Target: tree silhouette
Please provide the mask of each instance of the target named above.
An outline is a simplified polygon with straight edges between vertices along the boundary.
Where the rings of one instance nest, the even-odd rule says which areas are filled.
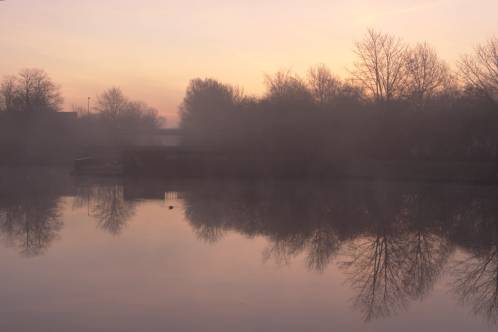
[[[230,85],[224,84],[212,79],[195,79],[190,81],[187,91],[179,110],[180,116],[180,128],[183,130],[184,136],[183,144],[187,145],[216,147],[223,149],[227,144],[227,138],[236,139],[236,131],[240,127],[233,128],[233,119],[234,113],[240,109],[245,100],[242,90]]]
[[[164,123],[164,119],[158,115],[157,110],[140,101],[130,101],[119,88],[114,87],[105,91],[98,96],[95,108],[96,114],[108,130],[112,130],[117,134],[125,134],[130,135],[142,131],[149,131],[159,129]]]
[[[363,86],[373,97],[376,102],[387,103],[398,97],[402,96],[406,89],[406,60],[408,49],[406,45],[398,38],[387,34],[383,34],[370,28],[363,39],[355,43],[355,52],[357,59],[354,65],[353,78]]]
[[[463,56],[458,64],[461,76],[468,85],[478,89],[494,102],[498,102],[498,40],[497,36],[489,39],[486,43],[477,46],[472,55],[467,55]]]
[[[317,104],[322,107],[326,105],[330,105],[340,92],[341,84],[340,80],[332,75],[331,71],[324,65],[323,64],[310,68],[308,72],[308,83],[310,87],[311,92]]]
[[[335,111],[342,110],[353,110],[361,108],[361,105],[364,99],[363,92],[360,87],[354,85],[347,81],[343,81],[333,75],[325,65],[321,64],[308,69],[308,85],[316,104],[323,110]]]
[[[409,99],[411,99],[416,108],[420,109],[424,109],[428,101],[450,89],[452,85],[452,78],[448,65],[437,57],[437,53],[426,43],[420,43],[409,50],[407,57],[406,69],[407,81],[407,89],[406,93]]]
[[[52,81],[46,72],[40,69],[22,69],[17,76],[7,76],[0,85],[0,94],[3,98],[3,104],[0,108],[10,112],[23,112],[27,113],[38,112],[55,112],[61,110],[63,99],[60,92],[60,87]]]
[[[299,77],[293,74],[289,71],[280,71],[272,75],[266,75],[265,80],[267,87],[267,92],[265,98],[269,103],[274,105],[275,108],[283,111],[302,110],[308,110],[313,104],[313,97],[311,92],[305,82]]]

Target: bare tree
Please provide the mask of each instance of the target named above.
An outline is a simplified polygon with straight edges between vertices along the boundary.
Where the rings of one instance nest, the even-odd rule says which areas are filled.
[[[355,44],[355,53],[359,59],[354,64],[353,77],[365,90],[369,92],[376,102],[387,103],[396,98],[402,96],[406,87],[406,68],[407,46],[401,39],[387,34],[382,34],[370,28],[363,39]]]
[[[482,92],[488,97],[495,102],[498,102],[498,37],[493,37],[483,44],[479,45],[475,48],[474,53],[470,55],[464,55],[458,63],[461,76],[465,83],[472,87],[476,88]]]
[[[342,85],[340,80],[332,74],[328,68],[325,65],[321,64],[316,66],[309,69],[308,74],[308,82],[310,89],[315,101],[318,105],[323,106],[330,104],[333,100],[339,93]]]
[[[286,110],[307,108],[314,103],[312,94],[303,80],[289,71],[280,71],[272,75],[266,75],[265,80],[267,87],[266,100],[273,104],[279,105],[281,109]]]
[[[158,115],[158,111],[145,103],[140,101],[130,101],[119,88],[114,87],[103,92],[97,99],[97,103],[95,108],[97,115],[101,117],[107,125],[113,128],[125,131],[131,132],[139,130],[148,130],[160,128],[164,124],[164,119]]]
[[[158,110],[148,105],[144,102],[140,101],[135,101],[130,103],[129,108],[129,117],[134,120],[138,122],[138,129],[145,130],[155,129],[160,128],[165,124],[165,118],[160,116]],[[134,125],[131,122],[130,125]]]
[[[129,105],[129,100],[125,97],[123,93],[118,87],[113,87],[103,92],[103,93],[97,97],[97,103],[95,108],[98,113],[106,120],[117,124],[118,119],[124,115],[128,111]]]
[[[54,83],[45,71],[38,69],[24,69],[16,76],[10,76],[4,79],[1,85],[0,92],[3,98],[4,109],[8,111],[35,112],[51,112],[60,111],[63,101],[60,91],[60,87]]]
[[[50,78],[45,71],[38,69],[24,69],[19,74],[18,81],[19,97],[22,110],[29,112],[32,111],[59,111],[61,107],[63,100],[60,94],[60,89]]]
[[[15,109],[16,97],[17,90],[16,87],[16,76],[7,76],[2,82],[0,86],[0,110],[7,111],[12,111]]]
[[[451,84],[451,75],[450,70],[447,64],[439,58],[435,50],[426,43],[419,43],[409,51],[406,64],[407,86],[407,95],[415,104],[417,108],[424,108],[426,101],[430,99],[448,88]]]

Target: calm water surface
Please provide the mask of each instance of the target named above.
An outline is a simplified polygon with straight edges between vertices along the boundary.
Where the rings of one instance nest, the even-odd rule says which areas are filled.
[[[0,263],[3,268],[0,286],[0,331],[495,331],[498,317],[498,188],[490,186],[349,181],[331,182],[296,181],[174,180],[168,181],[71,178],[64,169],[38,169],[1,169],[0,174]]]

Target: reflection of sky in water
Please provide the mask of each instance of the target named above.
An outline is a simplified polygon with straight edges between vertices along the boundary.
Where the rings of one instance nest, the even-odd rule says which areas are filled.
[[[42,218],[53,208],[46,196],[0,195],[3,243],[7,246],[0,253],[0,261],[4,267],[0,289],[0,330],[5,331],[138,331],[304,331],[401,331],[439,330],[460,331],[491,331],[497,327],[492,324],[493,286],[489,283],[496,282],[496,256],[490,244],[496,238],[488,231],[484,234],[454,230],[463,227],[454,220],[477,220],[472,227],[486,229],[496,218],[481,200],[473,203],[474,208],[455,211],[427,211],[429,202],[411,198],[396,203],[389,190],[377,193],[374,204],[366,213],[363,205],[358,214],[351,212],[344,200],[335,205],[328,193],[298,184],[285,189],[293,194],[271,194],[275,187],[252,190],[239,189],[249,185],[220,184],[208,185],[194,182],[182,193],[155,188],[144,193],[143,188],[113,183],[95,185],[78,187],[77,191],[56,199],[58,208],[50,225],[26,222],[26,216]],[[13,205],[20,224],[10,229],[5,221],[6,210],[12,212]],[[376,214],[395,223],[378,223],[364,215]],[[26,208],[5,200],[23,196]],[[33,241],[23,243],[24,230],[29,229]],[[408,215],[420,221],[416,226],[406,222]],[[448,225],[448,230],[432,224],[438,220]],[[275,201],[275,197],[290,198],[297,200],[289,202]],[[342,197],[359,191],[338,190]],[[27,209],[29,203],[37,203],[38,209]],[[358,219],[335,220],[339,215]],[[34,249],[28,253],[23,246],[27,243]],[[453,221],[442,220],[450,215],[456,216]],[[449,191],[462,193],[463,186]],[[448,194],[443,190],[434,197]]]

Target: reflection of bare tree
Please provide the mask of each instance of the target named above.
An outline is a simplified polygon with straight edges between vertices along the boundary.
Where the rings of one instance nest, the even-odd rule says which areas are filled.
[[[439,277],[447,261],[452,249],[448,241],[435,234],[419,230],[409,234],[407,239],[406,258],[406,270],[405,291],[414,299],[420,299],[431,291],[435,283]]]
[[[362,314],[366,321],[377,318],[388,316],[406,307],[408,295],[404,286],[404,277],[406,250],[404,239],[400,236],[394,236],[385,232],[382,232],[376,235],[363,238],[352,242],[347,249],[347,255],[348,259],[340,264],[346,271],[348,281],[357,294],[354,300],[354,305]]]
[[[441,272],[451,252],[451,248],[445,240],[431,233],[417,232],[392,232],[388,229],[382,229],[379,233],[355,240],[346,249],[348,259],[339,265],[346,270],[348,281],[356,292],[354,305],[362,314],[366,321],[391,315],[405,309],[411,300],[420,299],[431,291]]]
[[[89,215],[95,218],[99,227],[113,234],[119,234],[123,229],[129,219],[134,214],[135,204],[125,200],[124,193],[124,185],[116,183],[104,183],[96,185],[81,185],[77,191],[77,196],[73,202],[75,208],[87,206]]]
[[[312,270],[323,271],[340,246],[341,237],[332,221],[335,214],[350,212],[343,202],[335,200],[333,196],[343,195],[343,192],[330,190],[326,186],[318,187],[311,183],[296,183],[290,182],[263,182],[251,183],[231,182],[219,183],[207,182],[193,190],[189,190],[184,194],[186,215],[194,231],[201,239],[211,242],[221,239],[226,231],[236,231],[250,237],[261,236],[269,238],[269,247],[262,253],[265,260],[272,259],[280,264],[289,262],[294,256],[305,253],[307,266]]]
[[[356,236],[344,249],[344,259],[338,264],[345,271],[348,282],[356,293],[353,299],[353,306],[360,311],[365,321],[392,315],[406,308],[411,295],[406,291],[407,277],[406,273],[407,266],[409,223],[404,203],[404,196],[397,192],[391,192],[392,188],[388,188],[383,185],[373,185],[365,196],[360,197],[365,213],[368,217],[368,223],[363,227],[363,231]]]
[[[0,230],[9,242],[20,248],[22,254],[28,256],[33,256],[41,254],[57,237],[64,223],[60,220],[59,205],[57,200],[40,196],[31,197],[27,196],[11,202],[5,208],[0,207]]]
[[[443,269],[447,262],[449,257],[454,248],[443,234],[445,232],[437,225],[439,219],[444,217],[446,211],[441,212],[441,204],[443,200],[439,199],[432,194],[425,192],[416,192],[404,196],[403,202],[402,213],[403,217],[409,226],[409,232],[406,239],[406,274],[405,289],[412,299],[421,299],[431,291],[435,283],[441,274]]]
[[[124,227],[127,221],[134,214],[134,205],[131,203],[124,200],[124,190],[122,185],[113,184],[115,185],[102,186],[98,186],[94,193],[93,200],[93,205],[91,209],[91,215],[96,218],[99,227],[113,234],[119,234]]]
[[[477,252],[462,260],[457,263],[453,270],[455,276],[454,289],[461,302],[470,304],[474,313],[485,317],[489,321],[496,324],[498,321],[498,260],[497,247],[495,246],[484,252]]]
[[[321,227],[314,231],[312,237],[309,239],[308,244],[309,249],[306,261],[309,268],[318,271],[323,272],[329,263],[331,259],[338,251],[341,243],[339,237],[330,225],[325,225],[325,227]]]
[[[354,305],[362,314],[365,320],[369,320],[388,316],[406,308],[409,301],[423,298],[433,287],[450,255],[452,248],[435,225],[438,215],[438,210],[431,208],[433,197],[428,194],[413,193],[407,194],[394,194],[381,188],[375,188],[371,197],[367,197],[365,204],[365,212],[371,219],[371,225],[365,225],[364,234],[350,242],[349,246],[345,247],[345,260],[339,264],[346,272],[348,281],[355,291]]]
[[[498,323],[498,209],[496,188],[488,187],[467,197],[467,204],[457,210],[456,218],[460,220],[452,236],[454,241],[456,241],[465,252],[454,263],[451,270],[453,277],[452,285],[455,293],[461,302],[471,306],[474,314],[482,316],[494,324]]]
[[[353,300],[355,306],[367,320],[389,316],[407,308],[410,302],[421,299],[431,292],[436,282],[440,278],[455,247],[478,248],[495,243],[488,228],[497,217],[498,213],[494,207],[498,193],[495,189],[476,186],[446,186],[426,184],[360,183],[333,183],[329,186],[310,182],[286,182],[250,184],[234,183],[207,183],[184,192],[186,215],[195,232],[208,241],[218,241],[224,232],[235,231],[248,237],[261,236],[268,240],[268,246],[264,253],[264,258],[285,264],[298,256],[303,256],[310,270],[323,271],[328,266],[337,253],[341,253],[339,266],[346,274],[347,280],[355,292]],[[485,293],[492,297],[494,293],[487,290],[482,293],[479,306],[490,306],[481,300]],[[469,289],[467,299],[478,291]],[[479,249],[479,253],[488,252]]]
[[[202,224],[192,230],[197,234],[198,238],[207,242],[208,243],[214,243],[222,239],[225,233],[222,227],[215,225]]]
[[[220,203],[213,195],[187,195],[188,199],[185,202],[185,211],[186,217],[190,220],[193,227],[193,230],[199,238],[209,243],[213,243],[219,241],[223,236],[225,232],[225,225],[224,221],[226,218],[226,211]]]
[[[307,267],[311,270],[323,272],[337,252],[340,246],[341,242],[334,229],[327,225],[323,225],[309,233],[301,233],[289,235],[284,238],[273,239],[269,247],[264,251],[263,256],[266,261],[272,258],[279,264],[286,264],[290,263],[291,259],[304,252],[306,256],[305,258]]]
[[[277,264],[289,264],[292,258],[301,253],[306,247],[306,237],[302,234],[295,234],[287,236],[284,238],[273,239],[263,253],[263,257],[266,262],[270,259],[274,259]]]

